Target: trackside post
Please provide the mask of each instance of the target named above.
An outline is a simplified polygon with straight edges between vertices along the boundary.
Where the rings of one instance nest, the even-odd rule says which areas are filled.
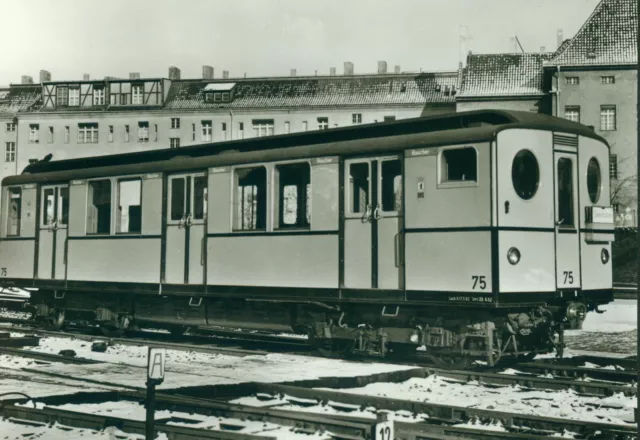
[[[166,350],[162,348],[152,348],[150,347],[148,351],[147,384],[146,405],[146,431],[145,440],[153,440],[155,437],[154,429],[155,407],[155,386],[161,384],[164,379],[166,352]]]
[[[375,440],[395,440],[394,428],[394,424],[391,412],[381,411],[377,413],[377,419],[375,423],[372,428],[373,431],[371,437]]]

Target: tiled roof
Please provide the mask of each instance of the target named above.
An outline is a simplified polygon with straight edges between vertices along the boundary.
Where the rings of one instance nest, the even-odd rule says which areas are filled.
[[[544,64],[549,66],[592,65],[606,65],[637,64],[637,37],[638,15],[637,0],[602,0],[591,15],[568,45],[556,57]]]
[[[508,54],[471,54],[467,60],[467,66],[464,71],[461,88],[458,98],[499,97],[520,96],[535,96],[544,94],[543,83],[543,62],[551,57],[551,53],[510,53]]]
[[[0,115],[12,115],[21,112],[28,111],[41,104],[41,89],[40,85],[13,85],[7,88],[0,88]]]
[[[256,79],[234,79],[226,82],[235,82],[232,101],[227,103],[213,102],[205,102],[204,90],[207,85],[214,82],[221,83],[226,81],[188,80],[173,82],[167,98],[165,108],[171,109],[259,108],[315,107],[322,106],[410,105],[441,104],[454,104],[454,95],[450,91],[457,87],[457,72],[433,73],[356,76],[339,76]]]

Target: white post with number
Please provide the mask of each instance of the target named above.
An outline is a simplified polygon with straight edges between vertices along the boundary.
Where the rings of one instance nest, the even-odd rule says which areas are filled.
[[[391,413],[382,411],[377,413],[377,419],[376,423],[373,428],[374,431],[371,437],[375,440],[393,440],[395,439],[393,418]]]
[[[148,355],[147,382],[146,415],[146,440],[153,440],[155,437],[154,429],[155,407],[155,386],[162,383],[164,379],[165,369],[166,349],[162,348],[149,348]]]

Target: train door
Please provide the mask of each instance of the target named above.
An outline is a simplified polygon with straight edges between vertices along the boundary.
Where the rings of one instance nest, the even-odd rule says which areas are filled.
[[[66,276],[66,261],[67,231],[69,207],[69,185],[50,185],[41,187],[41,202],[39,228],[38,268],[37,273],[38,279],[45,280],[64,280]]]
[[[207,181],[204,173],[189,173],[191,174],[169,175],[166,217],[165,283],[172,284],[203,284],[205,280],[204,262],[205,242],[205,227],[207,203]]]
[[[581,284],[579,241],[579,226],[577,189],[577,154],[564,151],[568,147],[564,147],[562,151],[554,150],[555,198],[556,285],[558,289],[566,289],[579,288]]]
[[[402,162],[400,156],[389,156],[349,160],[345,162],[344,229],[344,286],[348,288],[372,288],[395,289],[403,288],[402,253],[403,200],[402,193]]]

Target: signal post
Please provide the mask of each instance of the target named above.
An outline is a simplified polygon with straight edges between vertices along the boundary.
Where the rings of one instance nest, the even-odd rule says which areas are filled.
[[[155,409],[155,387],[163,382],[165,369],[166,350],[163,348],[149,348],[148,353],[147,384],[146,405],[146,431],[145,440],[153,440],[155,437],[154,429]]]

